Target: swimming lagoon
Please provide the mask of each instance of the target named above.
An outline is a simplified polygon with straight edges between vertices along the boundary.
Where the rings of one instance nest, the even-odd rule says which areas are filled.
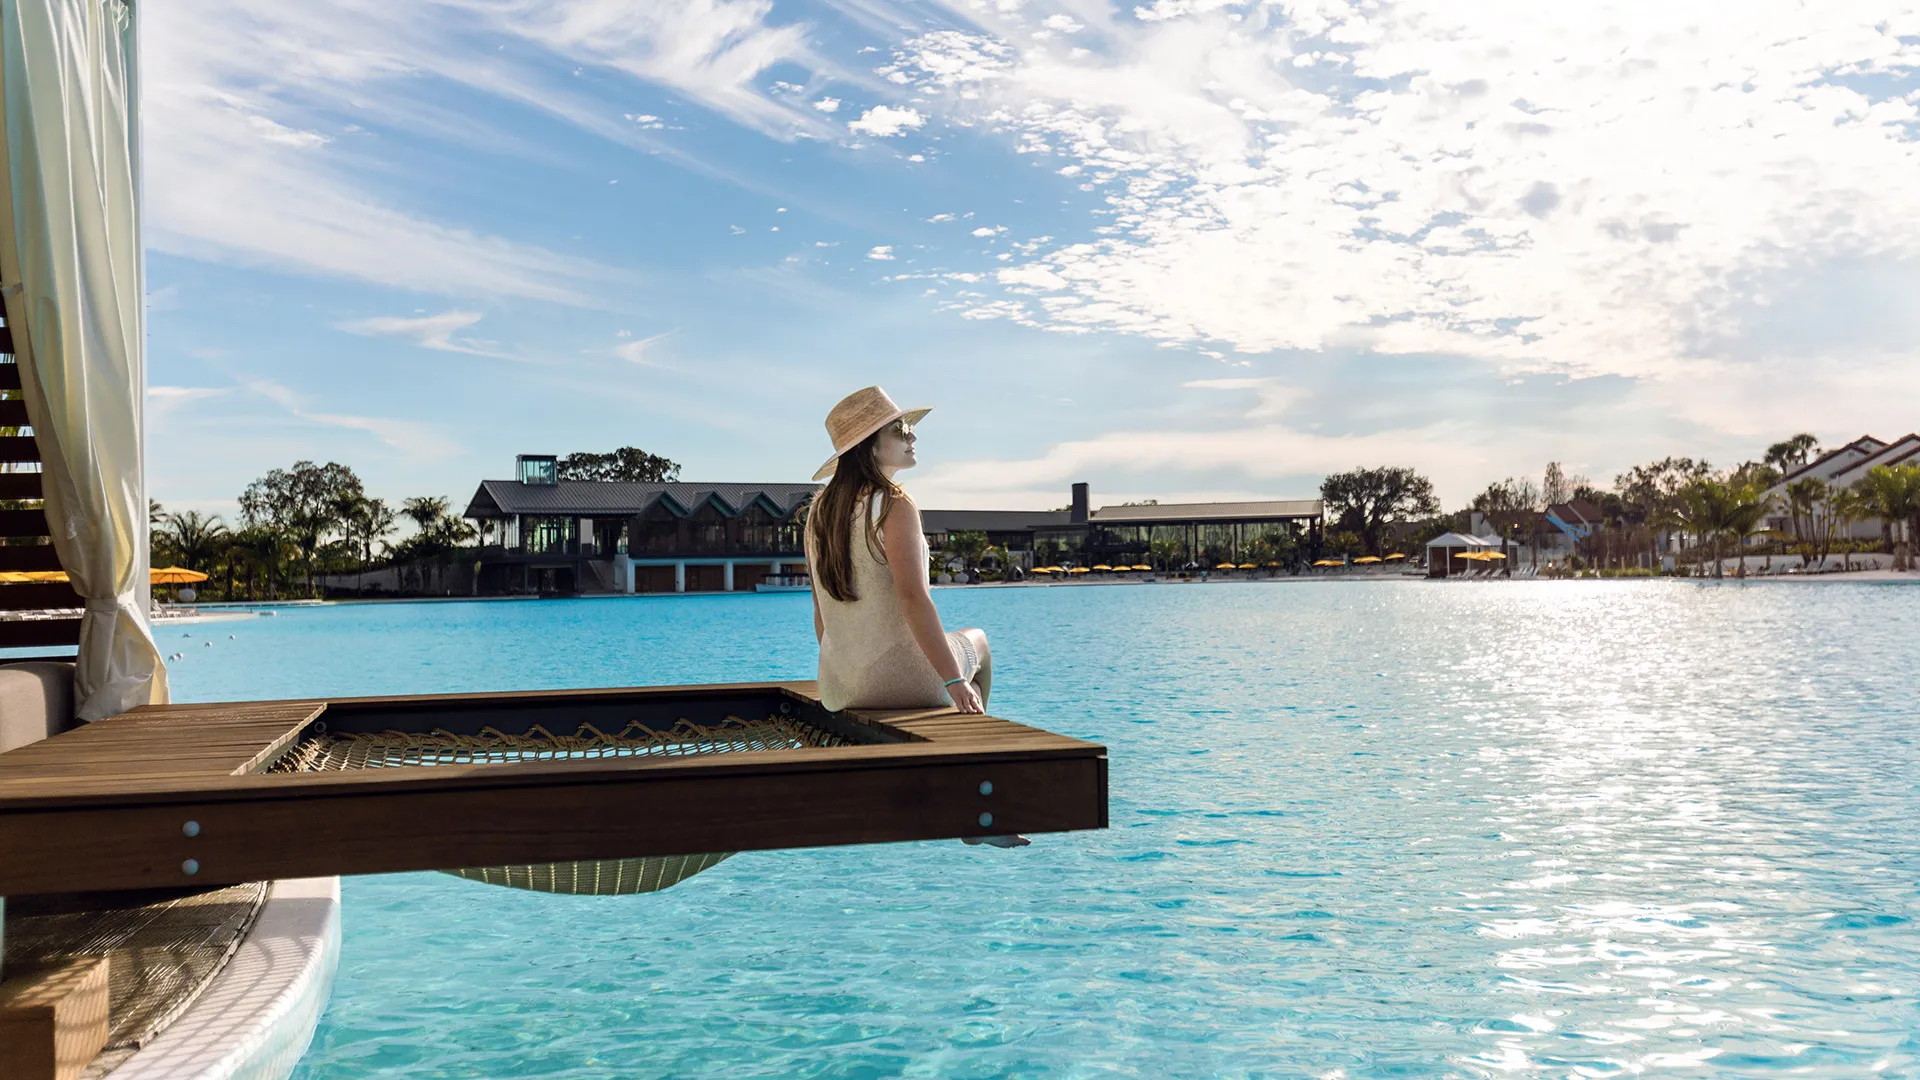
[[[1389,581],[937,591],[947,624],[985,626],[995,641],[994,712],[1110,747],[1112,829],[1049,837],[1013,853],[951,842],[743,854],[665,893],[619,899],[530,894],[425,873],[345,880],[345,947],[332,1003],[297,1077],[894,1077],[1864,1076],[1920,1073],[1920,765],[1920,588],[1663,582],[1495,583]],[[161,627],[179,701],[808,678],[815,658],[806,595],[354,605],[283,609],[274,617]]]

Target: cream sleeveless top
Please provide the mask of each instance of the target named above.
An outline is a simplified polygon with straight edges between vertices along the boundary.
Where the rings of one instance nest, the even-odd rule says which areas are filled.
[[[855,601],[836,601],[816,580],[814,590],[824,630],[820,643],[818,687],[822,702],[830,711],[851,708],[938,708],[952,704],[942,679],[913,638],[894,590],[893,569],[872,551],[858,517],[871,512],[877,524],[882,507],[879,497],[871,496],[856,507],[850,555]],[[958,632],[947,632],[946,639],[963,675],[971,679],[980,667],[971,642]],[[930,554],[924,535],[915,535],[913,561],[898,572],[927,575]],[[809,565],[817,565],[817,542],[812,528],[807,528],[805,542]]]

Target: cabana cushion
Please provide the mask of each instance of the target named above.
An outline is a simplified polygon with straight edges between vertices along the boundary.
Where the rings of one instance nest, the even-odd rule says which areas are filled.
[[[0,754],[63,732],[74,725],[74,668],[71,663],[56,661],[35,661],[0,665]]]

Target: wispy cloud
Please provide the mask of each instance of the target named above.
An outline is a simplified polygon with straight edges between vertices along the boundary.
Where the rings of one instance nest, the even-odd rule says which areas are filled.
[[[718,173],[628,119],[617,104],[551,72],[561,60],[669,88],[731,120],[777,138],[834,135],[829,119],[803,101],[786,101],[759,87],[759,76],[776,63],[832,68],[809,50],[802,26],[770,26],[768,0],[701,0],[692,4],[640,5],[612,0],[448,0],[399,5],[360,0],[314,5],[252,5],[236,0],[185,0],[143,21],[143,91],[149,243],[165,253],[351,279],[423,293],[511,297],[580,306],[604,306],[625,277],[607,266],[414,209],[375,182],[390,170],[359,125],[371,120],[404,131],[497,152],[522,142],[486,116],[451,112],[419,91],[433,79],[538,110],[599,136]]]
[[[146,418],[148,422],[157,424],[169,416],[194,402],[221,396],[230,392],[231,388],[223,387],[196,387],[165,385],[148,385],[146,397]]]
[[[338,329],[364,336],[400,338],[425,349],[504,359],[514,359],[513,355],[498,348],[497,343],[455,336],[457,332],[477,324],[483,317],[482,313],[469,311],[450,311],[441,314],[412,317],[374,317],[337,324]]]
[[[656,344],[672,336],[676,331],[670,330],[647,337],[625,342],[615,348],[615,354],[621,359],[636,365],[663,368],[667,366],[657,360],[651,355]]]
[[[303,396],[283,384],[259,378],[243,378],[240,383],[250,391],[276,404],[297,419],[326,426],[365,432],[392,449],[419,458],[448,458],[458,453],[461,448],[433,425],[412,420],[325,412],[310,409]]]

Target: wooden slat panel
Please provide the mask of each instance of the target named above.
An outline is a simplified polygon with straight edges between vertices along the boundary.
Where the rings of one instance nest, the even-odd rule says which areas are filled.
[[[69,583],[62,582],[37,583],[0,584],[0,610],[17,611],[83,607],[84,603]]]
[[[70,618],[21,620],[0,620],[0,648],[34,647],[77,643],[79,639],[80,618]]]
[[[394,794],[376,790],[318,800],[272,799],[109,810],[90,807],[9,815],[0,828],[0,889],[9,894],[222,883],[274,878],[917,840],[1099,828],[1105,825],[1105,759],[1073,759],[879,767],[848,773],[823,766],[775,774],[664,778],[633,771],[620,782]],[[200,825],[195,837],[183,835],[188,819]],[[182,873],[188,859],[197,861],[197,875]],[[994,816],[991,828],[978,824],[983,811]],[[993,794],[980,795],[981,781],[992,781]]]
[[[38,462],[42,460],[37,444],[32,436],[0,436],[0,462],[15,463]]]
[[[0,571],[43,571],[64,569],[59,560],[56,549],[50,544],[28,545],[12,545],[0,544]]]
[[[0,537],[42,537],[50,535],[47,524],[47,519],[43,509],[27,509],[23,510],[0,510]]]
[[[17,399],[0,400],[0,427],[18,427],[31,426],[25,402]]]
[[[0,499],[37,500],[43,498],[42,474],[38,472],[0,472]]]
[[[994,718],[926,710],[859,717],[823,712],[810,682],[710,686],[144,707],[0,755],[0,895],[303,876],[906,840],[1106,827],[1107,766],[1103,747]],[[926,732],[915,741],[681,757],[406,768],[272,775],[246,771],[263,765],[314,721],[340,727],[398,719],[411,728],[443,715],[469,719],[499,710],[571,717],[619,707],[695,717],[740,703],[791,706],[795,718],[856,729],[889,714]],[[190,879],[180,869],[187,858],[202,868]],[[200,824],[195,838],[182,833],[187,820]]]

